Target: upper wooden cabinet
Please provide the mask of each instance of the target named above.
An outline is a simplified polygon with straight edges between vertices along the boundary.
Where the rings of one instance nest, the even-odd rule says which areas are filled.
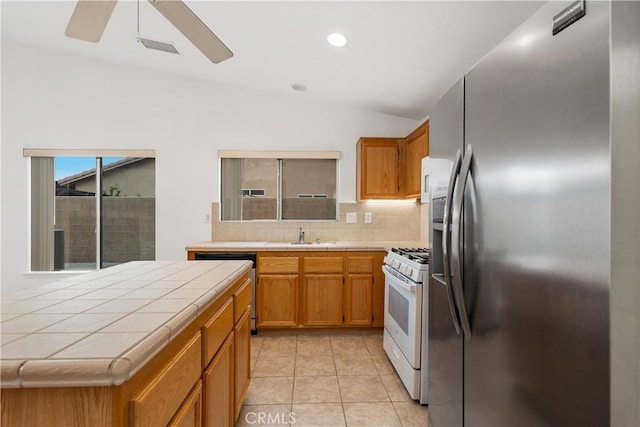
[[[356,175],[357,187],[357,201],[369,199],[398,199],[400,192],[399,174],[400,168],[400,153],[401,139],[395,138],[360,138],[357,144]]]
[[[419,197],[421,193],[421,160],[428,155],[429,135],[429,122],[426,121],[405,138],[379,138],[363,137],[358,140],[356,152],[356,173],[357,197],[358,201],[373,199],[399,199]]]
[[[429,122],[427,121],[405,138],[404,173],[404,198],[420,197],[421,193],[421,178],[422,168],[421,164],[422,158],[428,156],[429,150]]]

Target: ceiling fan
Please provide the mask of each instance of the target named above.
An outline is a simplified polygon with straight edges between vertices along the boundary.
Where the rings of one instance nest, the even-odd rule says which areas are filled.
[[[232,52],[197,16],[182,0],[148,0],[152,5],[191,42],[197,48],[210,60],[214,63],[219,63],[234,56]],[[118,0],[78,0],[65,32],[66,36],[77,39],[94,42],[99,42]]]

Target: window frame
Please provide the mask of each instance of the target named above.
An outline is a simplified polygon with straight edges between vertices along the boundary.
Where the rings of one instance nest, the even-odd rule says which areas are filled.
[[[220,206],[217,219],[221,222],[231,223],[236,222],[298,222],[302,221],[309,222],[336,222],[339,218],[340,163],[341,157],[341,151],[256,151],[234,150],[219,150],[218,153],[218,202]],[[222,197],[223,193],[222,165],[223,159],[273,159],[277,161],[276,192],[276,218],[270,219],[223,219]],[[335,173],[336,175],[335,194],[336,205],[335,210],[335,217],[331,219],[283,219],[282,216],[282,161],[291,159],[308,160],[335,160]]]
[[[58,275],[79,274],[103,269],[102,265],[102,219],[100,214],[102,201],[102,178],[103,158],[108,157],[136,157],[156,159],[156,151],[152,149],[77,149],[25,148],[22,155],[27,161],[27,176],[28,196],[27,247],[27,260],[28,274],[47,275]],[[96,161],[96,256],[96,267],[91,269],[33,270],[32,259],[32,249],[33,245],[32,232],[33,213],[32,198],[33,187],[32,176],[32,165],[31,158],[41,158],[72,157],[94,157]]]

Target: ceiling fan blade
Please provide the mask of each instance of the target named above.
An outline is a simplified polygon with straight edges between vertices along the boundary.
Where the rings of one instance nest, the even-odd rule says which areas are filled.
[[[209,59],[214,63],[219,63],[232,57],[233,53],[184,3],[180,0],[148,0],[152,5],[170,22],[197,48]]]
[[[77,39],[93,42],[98,42],[102,35],[115,7],[117,0],[78,0],[65,32],[66,36]]]

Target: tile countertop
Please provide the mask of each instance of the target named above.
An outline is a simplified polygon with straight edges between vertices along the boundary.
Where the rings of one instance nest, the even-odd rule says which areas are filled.
[[[298,244],[287,242],[268,242],[264,241],[260,242],[244,241],[205,241],[192,244],[186,246],[186,251],[206,251],[210,252],[215,251],[227,252],[236,251],[242,252],[255,251],[362,251],[386,251],[393,247],[427,247],[427,243],[419,241],[344,241]]]
[[[251,261],[134,261],[40,286],[1,295],[2,302],[1,309],[0,384],[2,388],[100,386],[120,385],[131,377],[204,310],[211,305],[219,294],[251,268]]]

